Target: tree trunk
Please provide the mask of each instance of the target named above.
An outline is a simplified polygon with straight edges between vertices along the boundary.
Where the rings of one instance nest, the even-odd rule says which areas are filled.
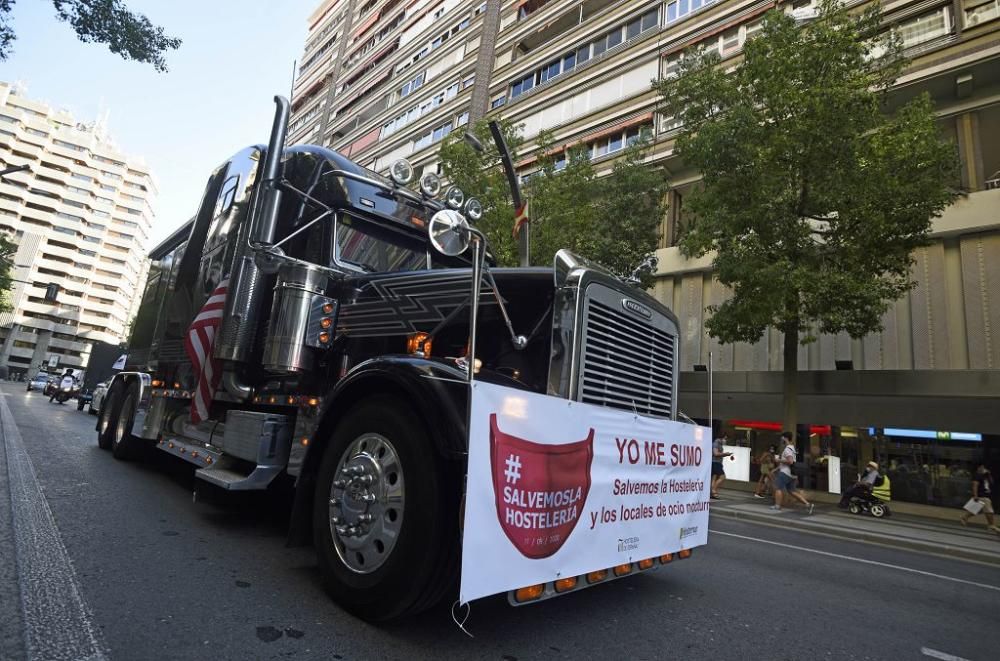
[[[797,324],[788,324],[784,330],[783,353],[784,362],[783,369],[783,418],[784,430],[790,431],[797,440],[798,392],[797,382],[798,362],[798,337]]]

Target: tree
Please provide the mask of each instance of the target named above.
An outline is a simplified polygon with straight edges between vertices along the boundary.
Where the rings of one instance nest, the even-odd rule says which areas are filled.
[[[571,148],[565,155],[565,164],[557,169],[554,155],[565,153],[554,145],[550,134],[543,132],[538,137],[538,172],[523,185],[523,193],[531,202],[531,264],[550,265],[557,249],[566,248],[601,264],[619,276],[628,277],[656,248],[658,227],[665,210],[664,198],[667,185],[664,173],[643,163],[648,150],[646,139],[639,140],[625,149],[609,175],[600,178],[584,148]],[[480,122],[471,130],[486,148],[482,153],[475,152],[459,135],[451,136],[442,147],[440,153],[445,177],[468,194],[480,198],[484,206],[484,217],[478,224],[487,236],[499,265],[517,264],[517,243],[512,234],[514,211],[508,185],[486,123]],[[501,119],[501,129],[515,160],[517,151],[523,143],[520,127]],[[637,273],[644,285],[650,285],[655,261],[650,260]]]
[[[797,428],[797,345],[813,341],[818,333],[847,333],[854,339],[882,329],[881,320],[889,305],[912,288],[913,250],[927,244],[932,220],[956,197],[957,157],[954,146],[941,139],[929,98],[920,97],[889,114],[886,93],[906,65],[897,36],[879,35],[880,9],[877,5],[860,14],[849,14],[834,0],[822,0],[819,18],[803,26],[778,10],[767,13],[760,35],[745,45],[743,63],[730,74],[718,67],[718,55],[685,57],[678,78],[657,83],[667,110],[684,121],[676,146],[681,159],[704,176],[699,190],[688,196],[693,221],[679,244],[686,257],[715,253],[714,266],[719,282],[732,290],[730,300],[709,308],[708,333],[724,343],[757,341],[771,325],[784,334],[784,422],[788,430]]]
[[[153,25],[145,15],[130,11],[120,0],[52,0],[58,19],[70,24],[80,40],[86,43],[105,43],[113,53],[120,55],[123,59],[152,64],[157,71],[166,72],[167,68],[164,52],[179,48],[182,40],[165,35],[162,27]],[[12,52],[12,46],[16,37],[10,16],[15,0],[0,0],[0,61],[6,60]]]
[[[6,233],[0,231],[0,313],[12,311],[12,307],[10,297],[10,292],[13,282],[11,273],[13,265],[14,256],[17,250],[17,245],[12,241],[10,236]]]

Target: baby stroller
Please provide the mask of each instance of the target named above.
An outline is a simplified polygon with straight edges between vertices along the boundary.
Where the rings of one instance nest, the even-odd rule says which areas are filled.
[[[848,506],[849,511],[853,514],[870,513],[873,517],[880,518],[891,516],[891,511],[888,504],[891,499],[891,483],[887,476],[879,475],[871,491],[858,490],[851,496]]]

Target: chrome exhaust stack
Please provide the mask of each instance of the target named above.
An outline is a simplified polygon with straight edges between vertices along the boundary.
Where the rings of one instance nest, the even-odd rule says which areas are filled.
[[[225,306],[224,317],[215,346],[215,357],[227,363],[222,383],[228,394],[241,400],[249,399],[253,388],[241,380],[234,364],[248,361],[254,344],[262,297],[262,274],[254,259],[256,248],[273,245],[281,199],[279,184],[281,180],[281,162],[285,146],[290,108],[289,100],[281,96],[274,96],[276,108],[267,151],[261,170],[261,188],[247,228],[241,232]]]

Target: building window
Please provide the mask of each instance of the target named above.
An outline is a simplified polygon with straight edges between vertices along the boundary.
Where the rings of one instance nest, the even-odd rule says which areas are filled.
[[[549,0],[527,0],[521,4],[518,10],[518,20],[524,20],[548,4]]]
[[[629,40],[640,36],[647,31],[658,26],[658,10],[654,9],[634,18],[630,22],[624,23],[595,41],[582,45],[537,69],[530,74],[514,82],[510,87],[510,98],[513,99],[541,84],[572,71],[593,57],[597,57]]]
[[[421,87],[424,81],[424,73],[422,72],[401,87],[400,92],[400,97],[403,98],[407,96]]]
[[[965,5],[965,27],[972,27],[991,20],[997,19],[1000,15],[1000,0],[966,0]]]
[[[927,42],[951,33],[950,11],[945,6],[934,11],[900,23],[897,29],[904,48],[910,48]]]
[[[667,5],[667,22],[668,24],[685,17],[690,14],[704,7],[714,4],[717,0],[675,0]]]

